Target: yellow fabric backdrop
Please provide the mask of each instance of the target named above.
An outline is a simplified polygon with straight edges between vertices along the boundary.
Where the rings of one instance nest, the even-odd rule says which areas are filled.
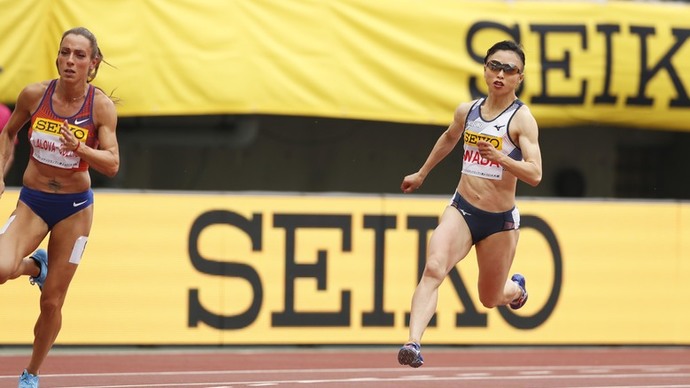
[[[405,318],[416,283],[420,248],[449,198],[413,195],[365,196],[249,194],[245,195],[96,192],[94,227],[64,308],[63,327],[58,344],[398,344],[407,338]],[[456,267],[468,296],[464,303],[449,277],[441,287],[436,326],[426,330],[426,344],[690,344],[690,268],[690,204],[678,202],[551,201],[519,199],[523,224],[514,269],[528,277],[529,303],[517,312],[483,309],[476,294],[476,263],[473,253]],[[33,324],[38,314],[39,290],[23,278],[0,285],[0,303],[5,313],[0,321],[0,344],[31,344]],[[19,192],[10,189],[0,200],[0,215],[9,216]],[[297,319],[289,326],[290,310]]]
[[[654,129],[688,130],[690,75],[690,4],[619,2],[585,2],[418,0],[181,0],[175,1],[153,0],[0,0],[2,10],[0,64],[6,70],[0,78],[0,101],[12,104],[23,85],[56,76],[54,61],[61,32],[71,27],[83,24],[96,34],[108,61],[115,67],[103,66],[95,83],[122,99],[119,111],[122,116],[225,114],[280,114],[380,120],[447,125],[458,102],[472,99],[471,89],[483,90],[481,58],[489,45],[500,39],[519,38],[527,53],[526,82],[521,98],[529,104],[542,127],[597,124]]]

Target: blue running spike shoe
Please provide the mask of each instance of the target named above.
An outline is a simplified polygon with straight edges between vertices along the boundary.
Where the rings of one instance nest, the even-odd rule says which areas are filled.
[[[521,296],[514,300],[510,304],[511,309],[518,309],[522,307],[526,302],[528,298],[528,294],[526,290],[526,281],[523,275],[516,273],[511,278],[512,281],[516,283],[522,292]]]
[[[423,365],[424,362],[421,353],[421,348],[419,344],[414,342],[409,342],[402,346],[399,351],[398,356],[398,360],[401,365],[409,365],[410,367],[417,368]]]
[[[29,281],[32,285],[36,284],[42,290],[43,285],[46,279],[48,271],[48,260],[47,251],[43,249],[38,249],[29,257],[34,260],[40,269],[40,274],[36,277],[30,277]]]
[[[37,375],[33,375],[27,372],[26,368],[21,375],[20,375],[18,384],[18,388],[38,388],[39,386],[39,376]]]

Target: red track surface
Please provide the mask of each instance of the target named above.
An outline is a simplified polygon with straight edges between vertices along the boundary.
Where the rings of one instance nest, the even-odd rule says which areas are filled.
[[[418,369],[397,365],[397,347],[386,348],[272,349],[249,349],[225,348],[220,350],[176,349],[150,350],[54,349],[41,372],[41,387],[323,387],[589,387],[690,387],[690,347],[661,348],[611,348],[605,347],[571,348],[428,348],[423,349],[426,364]],[[18,376],[28,360],[28,351],[0,350],[0,387],[16,387]]]

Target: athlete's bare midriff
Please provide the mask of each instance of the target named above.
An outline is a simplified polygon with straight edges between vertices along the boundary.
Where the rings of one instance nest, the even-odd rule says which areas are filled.
[[[515,205],[515,195],[517,178],[505,170],[502,180],[494,180],[463,174],[458,185],[457,190],[464,199],[474,206],[480,209],[491,212],[503,212],[511,210]]]
[[[42,164],[32,159],[30,159],[23,177],[23,186],[43,192],[64,194],[71,193],[80,193],[88,190],[91,184],[90,177],[87,171],[66,170]]]

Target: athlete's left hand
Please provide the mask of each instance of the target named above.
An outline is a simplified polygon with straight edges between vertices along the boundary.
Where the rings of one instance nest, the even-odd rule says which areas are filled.
[[[483,158],[493,162],[499,163],[502,156],[502,153],[495,148],[492,144],[484,140],[480,140],[476,143],[480,154]]]
[[[60,128],[60,133],[62,137],[62,143],[61,150],[66,151],[75,151],[79,144],[79,141],[69,129],[69,123],[65,119]]]

